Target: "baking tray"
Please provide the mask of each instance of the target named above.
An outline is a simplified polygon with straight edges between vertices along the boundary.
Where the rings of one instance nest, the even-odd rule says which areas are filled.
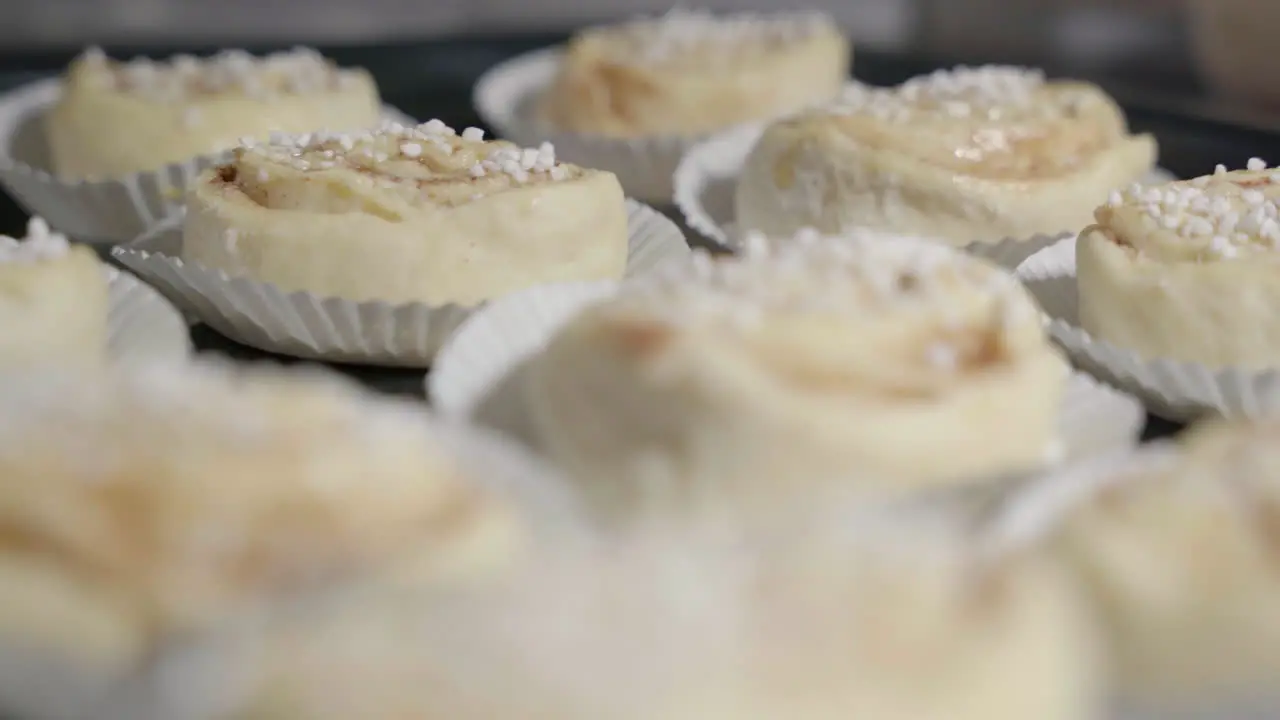
[[[1160,141],[1162,165],[1183,178],[1208,173],[1220,162],[1236,168],[1255,156],[1280,162],[1280,126],[1209,99],[1193,77],[1142,78],[1120,71],[1107,73],[1071,72],[1048,66],[1050,76],[1069,74],[1096,82],[1111,92],[1125,109],[1134,130],[1152,132]],[[563,41],[569,33],[542,33],[511,36],[473,36],[379,45],[322,47],[322,51],[342,64],[367,67],[376,78],[385,101],[420,119],[438,118],[456,127],[483,125],[471,104],[471,87],[486,69],[514,55]],[[854,75],[872,84],[894,84],[918,74],[964,62],[987,62],[990,58],[933,58],[922,55],[859,49]],[[0,52],[0,91],[59,72],[77,51],[71,50],[24,53]],[[377,390],[397,394],[422,396],[421,372],[350,366],[337,368]],[[236,345],[203,326],[192,328],[195,347],[245,360],[266,359],[287,363],[296,361]],[[206,53],[218,48],[192,46],[108,47],[114,57],[141,55],[159,57],[179,52]],[[0,196],[0,232],[20,232],[26,215],[7,198]],[[1144,434],[1149,438],[1166,436],[1180,427],[1152,417]],[[289,47],[283,44],[249,46],[250,51],[261,52]]]

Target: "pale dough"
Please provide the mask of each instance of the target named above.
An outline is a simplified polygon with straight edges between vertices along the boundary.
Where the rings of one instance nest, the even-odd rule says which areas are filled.
[[[809,512],[802,527],[769,527],[763,538],[726,548],[683,526],[600,544],[587,553],[550,555],[529,572],[484,592],[441,598],[365,590],[281,617],[266,632],[246,633],[217,659],[251,679],[222,698],[236,720],[343,720],[351,718],[414,718],[422,720],[841,720],[860,718],[880,720],[1087,720],[1096,716],[1099,693],[1093,633],[1078,599],[1055,567],[1026,556],[981,562],[966,553],[963,538],[908,526],[875,539],[849,538],[848,516],[818,518]],[[189,680],[207,683],[219,673],[204,673]]]
[[[246,137],[265,139],[272,132],[308,132],[323,128],[370,128],[379,122],[380,102],[373,78],[363,70],[340,70],[311,50],[301,50],[258,58],[234,50],[207,59],[175,58],[160,64],[141,60],[126,63],[113,62],[94,52],[73,61],[64,78],[62,96],[45,119],[55,175],[71,179],[116,178],[231,149]]]
[[[0,632],[0,654],[21,647],[30,663],[49,656],[92,676],[131,672],[157,642],[208,627],[261,602],[376,573],[414,587],[505,569],[523,548],[525,533],[515,509],[462,468],[453,450],[438,439],[437,425],[416,405],[366,396],[344,382],[298,371],[165,364],[122,368],[108,375],[50,372],[0,376]],[[23,693],[0,680],[0,707]]]
[[[1257,162],[1255,168],[1123,192],[1097,211],[1096,222],[1080,236],[1075,247],[1080,326],[1098,339],[1135,352],[1147,359],[1167,358],[1218,367],[1261,369],[1280,366],[1280,251],[1280,171],[1266,169]]]
[[[771,244],[757,238],[745,257],[717,259],[698,254],[691,263],[641,281],[571,321],[532,362],[524,392],[537,432],[546,448],[606,514],[631,515],[662,507],[749,505],[833,481],[879,490],[915,490],[976,481],[1040,466],[1055,439],[1058,408],[1068,375],[1066,365],[1045,337],[1033,299],[1009,276],[991,265],[922,239],[855,236],[824,238],[809,235]]]
[[[71,245],[65,237],[51,232],[43,221],[32,220],[26,238],[17,239],[0,236],[0,328],[0,371],[7,372],[48,367],[91,369],[104,366],[107,354],[109,297],[107,270],[89,247]]]
[[[389,126],[363,133],[319,133],[236,150],[233,162],[205,174],[189,196],[182,259],[274,285],[284,291],[303,291],[355,301],[473,305],[538,283],[622,278],[629,247],[624,192],[614,175],[557,162],[553,148],[521,149],[507,143],[482,141],[478,129],[458,134],[437,120],[415,127]]]
[[[836,103],[770,125],[751,152],[739,176],[735,199],[738,226],[782,238],[806,226],[833,233],[857,227],[938,238],[956,246],[1077,231],[1089,223],[1093,209],[1113,190],[1135,181],[1153,167],[1157,145],[1150,135],[1129,135],[1121,109],[1097,87],[1081,83],[1047,82],[1035,72],[1015,68],[987,67],[944,70],[891,89],[852,85]]]
[[[559,130],[625,138],[661,135],[689,136],[715,131],[743,122],[776,117],[834,97],[848,77],[851,53],[848,41],[830,19],[818,14],[736,15],[718,17],[705,13],[675,11],[663,17],[589,30],[575,37],[565,50],[559,73],[538,106],[548,124]]]
[[[1232,717],[1253,702],[1268,702],[1271,711],[1245,717],[1272,717],[1280,703],[1273,681],[1280,671],[1280,542],[1276,523],[1280,510],[1280,425],[1269,423],[1214,424],[1193,429],[1168,460],[1132,473],[1122,467],[1078,507],[1069,510],[1054,538],[1054,546],[1085,583],[1101,615],[1111,652],[1116,695],[1125,703],[1149,709],[1177,709],[1180,717]]]

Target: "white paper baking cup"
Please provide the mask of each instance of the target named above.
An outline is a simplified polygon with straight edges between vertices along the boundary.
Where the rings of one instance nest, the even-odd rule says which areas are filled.
[[[584,308],[613,294],[619,285],[611,282],[563,283],[532,288],[494,301],[463,324],[441,351],[426,381],[427,396],[433,407],[445,416],[463,418],[495,429],[513,437],[530,447],[537,447],[538,443],[519,390],[522,370],[528,361],[544,348],[555,332]]]
[[[473,103],[482,120],[503,138],[524,146],[535,146],[547,140],[555,146],[558,157],[578,165],[612,172],[617,176],[628,195],[658,206],[670,205],[672,197],[672,176],[684,154],[704,137],[655,136],[631,139],[621,139],[589,134],[565,132],[549,127],[536,116],[536,102],[552,83],[560,65],[563,51],[557,47],[526,53],[494,66],[480,78],[473,92]]]
[[[61,96],[61,79],[53,78],[26,85],[0,97],[0,183],[29,214],[44,217],[54,229],[84,242],[115,243],[129,241],[174,212],[181,206],[186,190],[201,172],[227,158],[228,152],[198,156],[184,162],[170,164],[157,170],[104,180],[65,180],[53,176],[43,121],[45,114]],[[386,119],[406,124],[414,122],[401,112],[388,106],[382,110]]]
[[[736,251],[740,244],[740,234],[735,222],[734,198],[738,177],[749,154],[766,127],[762,123],[736,128],[716,135],[692,146],[680,162],[673,177],[674,201],[689,227],[723,249]],[[1074,234],[1065,232],[1054,235],[1040,235],[1030,238],[1007,238],[994,243],[976,242],[966,247],[966,251],[1011,270],[1032,254]],[[1166,182],[1175,178],[1169,171],[1157,168],[1143,180],[1149,184]]]
[[[1274,720],[1280,716],[1280,701],[1245,701],[1201,708],[1165,707],[1146,709],[1122,706],[1115,709],[1114,716],[1117,720]]]
[[[538,444],[518,389],[520,375],[528,360],[543,349],[555,332],[585,307],[612,294],[618,285],[611,283],[566,283],[536,287],[496,300],[467,320],[441,351],[427,381],[428,396],[438,411],[449,416],[463,417],[510,434],[536,449]],[[1056,460],[1077,459],[1134,446],[1145,419],[1145,413],[1136,399],[1107,387],[1082,373],[1073,373],[1061,408],[1061,438],[1064,444]]]
[[[110,697],[113,686],[128,677],[112,668],[100,667],[75,657],[68,647],[65,653],[59,653],[21,643],[0,641],[0,702],[8,716],[44,720],[88,720],[94,716],[94,710],[105,698]]]
[[[748,156],[767,126],[757,123],[719,133],[692,146],[679,162],[673,176],[673,200],[689,227],[724,249],[735,250],[739,247],[739,240],[734,201],[737,181]]]
[[[359,302],[301,292],[286,293],[276,286],[180,260],[183,216],[177,214],[127,246],[115,247],[113,255],[187,313],[232,340],[269,352],[296,357],[334,362],[403,367],[428,367],[445,340],[477,307],[455,305],[432,306],[422,303],[395,305],[377,301]],[[628,276],[640,275],[669,260],[686,256],[690,251],[682,233],[671,220],[643,204],[628,200],[629,253],[626,272]]]
[[[113,364],[123,364],[139,362],[180,361],[188,357],[192,348],[188,325],[177,309],[155,290],[128,273],[108,267],[109,284],[108,337],[108,356]]]
[[[1218,414],[1228,417],[1257,417],[1280,406],[1280,368],[1259,372],[1233,368],[1216,368],[1168,359],[1145,359],[1133,351],[1094,338],[1078,326],[1075,246],[1076,238],[1065,239],[1027,259],[1015,273],[1035,296],[1049,319],[1048,331],[1079,367],[1108,382],[1141,398],[1153,413],[1172,420],[1189,420],[1205,414]]]
[[[986,539],[999,547],[1008,548],[1026,547],[1039,541],[1054,531],[1064,517],[1110,484],[1120,481],[1129,473],[1151,471],[1165,466],[1176,457],[1176,445],[1168,441],[1160,441],[1136,447],[1116,448],[1063,466],[1021,486],[1018,490],[1008,495],[992,515],[985,531]]]

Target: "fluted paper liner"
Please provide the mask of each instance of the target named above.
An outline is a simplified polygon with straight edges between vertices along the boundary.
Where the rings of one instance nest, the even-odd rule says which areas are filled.
[[[1103,380],[1140,397],[1153,413],[1172,420],[1189,420],[1205,414],[1218,414],[1229,417],[1255,417],[1275,409],[1280,403],[1280,368],[1258,372],[1235,368],[1217,368],[1169,359],[1147,359],[1130,350],[1095,338],[1078,326],[1075,238],[1070,237],[1033,255],[1017,269],[1017,276],[1036,297],[1049,319],[1048,330],[1078,366]]]
[[[612,294],[618,285],[610,283],[565,283],[535,287],[497,300],[468,319],[440,352],[438,361],[427,380],[428,395],[438,411],[452,416],[465,417],[510,434],[536,449],[538,444],[517,386],[527,361],[542,349],[558,329],[583,308]],[[1078,459],[1134,445],[1146,416],[1137,400],[1104,386],[1083,373],[1073,373],[1062,404],[1060,424],[1064,451],[1058,459]]]
[[[1114,717],[1118,720],[1272,720],[1280,715],[1280,701],[1242,701],[1237,703],[1216,704],[1206,708],[1158,707],[1146,709],[1124,706],[1117,707],[1114,711]]]
[[[536,447],[537,441],[518,388],[525,363],[542,350],[557,330],[584,308],[613,294],[619,285],[611,282],[561,283],[529,289],[495,301],[464,324],[441,352],[427,380],[427,395],[436,410],[448,416],[468,418],[512,436],[531,447]]]
[[[95,716],[93,710],[104,698],[109,697],[114,685],[125,678],[125,673],[118,669],[99,667],[95,661],[75,657],[73,650],[61,653],[0,638],[0,700],[6,712],[16,717],[86,720]]]
[[[53,176],[43,120],[46,113],[60,98],[62,80],[54,78],[29,84],[0,97],[0,183],[28,213],[44,217],[55,230],[85,242],[116,243],[130,241],[180,208],[186,191],[202,171],[227,159],[229,152],[202,155],[154,170],[116,178],[87,180],[61,179]],[[383,114],[386,119],[406,124],[414,122],[395,108],[384,106]]]
[[[361,302],[300,292],[286,293],[273,285],[180,260],[182,217],[173,217],[131,244],[113,249],[114,256],[174,302],[182,310],[231,339],[262,350],[306,359],[400,367],[427,367],[450,334],[477,308],[453,304],[436,306],[419,303],[393,305],[379,301]],[[673,257],[683,257],[690,252],[683,235],[673,222],[645,205],[627,200],[629,249],[626,272],[628,276],[643,273]]]
[[[473,103],[482,120],[503,138],[524,146],[536,146],[544,141],[551,141],[559,158],[578,165],[612,172],[618,177],[628,195],[658,206],[670,205],[672,197],[672,176],[685,153],[706,136],[655,136],[627,139],[561,131],[548,126],[536,116],[536,106],[540,97],[552,84],[563,55],[562,48],[556,47],[523,54],[493,67],[480,78],[473,92]]]
[[[154,362],[158,360],[183,360],[190,354],[191,346],[188,325],[176,308],[157,292],[128,273],[108,267],[109,285],[108,338],[108,356],[113,363]]]
[[[679,164],[674,175],[674,201],[689,227],[723,249],[736,251],[740,244],[740,234],[735,221],[734,198],[738,177],[749,154],[766,127],[762,123],[737,128],[718,134],[691,147]],[[1043,234],[1028,238],[1007,238],[994,242],[973,242],[965,248],[966,252],[993,262],[1011,271],[1032,254],[1075,234],[1073,230],[1056,234]],[[1168,182],[1173,179],[1173,175],[1157,167],[1142,181],[1149,184]]]
[[[985,531],[986,539],[1000,547],[1025,547],[1047,536],[1064,516],[1110,483],[1119,480],[1128,472],[1138,472],[1159,467],[1173,458],[1174,444],[1164,441],[1136,447],[1113,449],[1065,466],[1026,484],[1010,495],[993,514]]]
[[[680,161],[673,176],[674,200],[689,227],[725,250],[736,250],[739,245],[734,199],[738,177],[749,154],[765,130],[765,124],[753,124],[718,134],[693,146]]]

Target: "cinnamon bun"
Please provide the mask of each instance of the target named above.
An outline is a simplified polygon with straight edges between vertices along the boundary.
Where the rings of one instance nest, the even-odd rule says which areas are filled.
[[[100,50],[92,49],[73,62],[64,79],[62,97],[45,119],[54,172],[65,178],[109,178],[158,169],[164,165],[234,148],[243,137],[264,138],[271,132],[307,132],[319,127],[370,127],[378,124],[380,112],[378,93],[371,75],[361,69],[340,69],[311,49],[302,48],[258,58],[234,49],[208,58],[177,56],[159,63],[142,58],[123,63],[110,60]]]
[[[109,294],[106,270],[89,247],[71,245],[65,236],[52,232],[44,221],[37,218],[30,221],[27,234],[22,240],[0,235],[0,350],[0,369],[7,371],[52,366],[91,368],[104,363],[107,349]]]
[[[936,237],[956,246],[1077,230],[1088,223],[1092,210],[1114,189],[1133,182],[1154,166],[1156,143],[1149,135],[1130,135],[1121,109],[1097,87],[1079,82],[1046,81],[1039,72],[1011,67],[958,68],[913,79],[893,89],[853,85],[836,102],[769,126],[748,157],[736,188],[736,217],[741,227],[781,238],[809,225],[829,233],[859,227]]]
[[[0,376],[0,628],[0,706],[21,705],[28,689],[10,685],[12,665],[54,656],[89,674],[128,672],[158,639],[211,626],[222,617],[265,600],[347,578],[376,574],[413,586],[498,571],[524,546],[524,527],[514,509],[463,464],[436,424],[415,406],[366,397],[346,384],[320,376],[205,366],[167,365],[124,369],[107,377],[45,373]]]
[[[1273,421],[1257,423],[1213,423],[1190,430],[1168,457],[1136,469],[1119,468],[1077,507],[1068,511],[1052,543],[1083,581],[1100,613],[1113,658],[1117,696],[1127,705],[1187,713],[1175,717],[1241,717],[1223,709],[1243,710],[1262,701],[1271,711],[1245,717],[1273,717],[1280,701],[1273,682],[1280,670],[1280,562],[1280,425]]]
[[[473,305],[487,299],[543,282],[616,279],[623,275],[629,245],[624,193],[614,175],[559,162],[551,145],[526,150],[504,142],[483,140],[483,132],[471,127],[459,134],[437,119],[412,128],[391,124],[370,131],[283,136],[237,149],[231,162],[205,173],[189,196],[182,259],[275,285],[284,291],[304,291],[356,301]]]
[[[247,682],[216,696],[223,720],[330,720],[392,717],[461,720],[745,720],[874,718],[878,720],[1084,720],[1095,717],[1098,693],[1092,628],[1075,593],[1055,567],[1027,556],[978,561],[955,536],[899,532],[876,539],[814,539],[816,519],[805,516],[804,541],[770,532],[768,548],[752,541],[726,549],[696,532],[672,530],[613,543],[586,553],[548,557],[532,572],[479,593],[429,598],[368,588],[280,614],[277,622],[232,636],[210,667],[233,667]],[[207,686],[222,675],[217,671],[194,677],[173,689]]]
[[[540,110],[547,123],[559,130],[621,138],[661,135],[687,136],[710,132],[743,122],[771,118],[834,97],[848,77],[850,45],[829,17],[817,13],[743,14],[720,17],[698,12],[674,11],[662,17],[642,19],[615,26],[591,29],[575,37],[566,48],[558,75],[541,100]]]
[[[1246,170],[1228,172],[1224,166],[1211,176],[1118,192],[1096,212],[1096,224],[1083,231],[1075,246],[1080,326],[1096,338],[1133,350],[1146,358],[1169,358],[1217,367],[1230,366],[1258,369],[1280,366],[1280,324],[1273,311],[1280,301],[1280,169],[1268,169],[1264,160],[1252,159]]]
[[[571,321],[532,362],[524,388],[530,415],[547,452],[561,463],[606,513],[625,512],[653,501],[694,502],[707,495],[715,505],[766,498],[814,479],[855,477],[873,489],[934,487],[1037,467],[1054,443],[1057,411],[1068,376],[1067,367],[1046,339],[1034,301],[1012,277],[991,265],[930,241],[854,234],[828,238],[804,234],[773,245],[756,236],[743,257],[718,259],[705,255],[637,283]]]

